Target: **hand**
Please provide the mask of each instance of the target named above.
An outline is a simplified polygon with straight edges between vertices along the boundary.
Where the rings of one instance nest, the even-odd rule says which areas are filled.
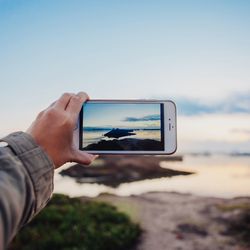
[[[38,114],[36,120],[32,124],[27,131],[34,139],[38,145],[39,145],[45,150],[54,163],[56,169],[67,162],[76,162],[82,164],[90,164],[97,156],[81,151],[76,147],[78,146],[73,144],[73,131],[76,126],[79,113],[84,102],[89,99],[88,94],[81,92],[76,95],[67,93],[63,94],[58,100],[46,109]]]

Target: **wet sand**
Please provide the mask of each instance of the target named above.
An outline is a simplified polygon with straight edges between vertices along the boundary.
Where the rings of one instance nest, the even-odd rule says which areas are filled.
[[[221,250],[246,250],[250,248],[244,247],[240,241],[236,240],[234,236],[228,232],[228,226],[233,219],[237,221],[237,217],[246,209],[250,209],[250,197],[229,199],[211,198],[201,197],[189,194],[185,194],[162,192],[157,192],[153,193],[149,193],[136,196],[122,197],[106,194],[102,194],[93,200],[109,202],[117,206],[119,210],[126,212],[133,220],[141,225],[143,232],[139,243],[136,250],[212,250],[220,249]],[[83,201],[91,198],[82,197]]]

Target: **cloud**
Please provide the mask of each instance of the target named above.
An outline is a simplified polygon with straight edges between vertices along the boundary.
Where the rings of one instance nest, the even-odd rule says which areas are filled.
[[[155,121],[160,120],[160,115],[154,114],[156,115],[149,115],[142,117],[127,117],[122,121],[130,122],[145,121]]]
[[[210,103],[210,104],[205,103],[192,99],[180,98],[176,100],[178,113],[182,115],[189,115],[210,114],[214,113],[221,114],[230,114],[241,113],[250,114],[250,92],[246,92],[248,93],[234,94],[223,100],[219,102]]]

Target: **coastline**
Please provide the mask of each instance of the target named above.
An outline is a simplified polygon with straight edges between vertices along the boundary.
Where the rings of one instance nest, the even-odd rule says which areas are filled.
[[[230,155],[212,155],[208,156],[200,155],[185,155],[183,156],[177,155],[171,156],[157,156],[157,161],[159,158],[159,165],[164,168],[195,173],[188,175],[178,175],[171,178],[167,177],[148,179],[126,183],[122,183],[116,188],[98,183],[93,179],[88,182],[79,183],[76,178],[61,175],[60,172],[67,169],[74,164],[67,164],[63,167],[55,172],[55,188],[54,192],[66,194],[72,197],[81,196],[95,197],[102,193],[109,193],[123,196],[138,195],[149,192],[169,192],[190,193],[201,196],[208,197],[230,198],[242,196],[250,196],[250,185],[249,178],[250,174],[249,161],[249,157],[234,157]],[[134,164],[135,159],[124,157],[116,160],[115,156],[105,156],[108,160],[107,166],[112,167],[112,160],[121,166],[120,162],[129,164]],[[104,161],[101,155],[91,166],[87,167],[90,170],[103,165]],[[148,163],[151,163],[147,159],[144,160]],[[141,166],[140,161],[137,161]]]
[[[250,211],[250,197],[239,197],[231,199],[227,199],[208,197],[202,197],[190,194],[183,194],[172,192],[153,192],[140,195],[135,195],[128,197],[122,197],[109,194],[102,194],[95,198],[80,197],[84,201],[92,200],[108,202],[114,205],[121,211],[125,212],[131,217],[133,221],[138,222],[141,226],[143,230],[142,239],[135,250],[150,250],[154,249],[161,250],[165,249],[174,250],[178,250],[182,249],[189,250],[197,249],[208,250],[218,249],[225,250],[247,250],[246,244],[235,237],[236,232],[230,234],[229,226],[235,221],[239,221],[240,216],[246,211]]]
[[[154,150],[159,151],[163,150],[165,145],[161,142],[153,139],[144,139],[128,138],[124,138],[126,139],[121,139],[105,140],[103,139],[96,143],[94,143],[90,144],[82,149],[87,150],[133,150],[150,151]]]
[[[163,156],[161,157],[143,156],[130,156],[124,157],[119,155],[117,156],[106,156],[102,155],[104,156],[99,157],[100,165],[90,167],[78,164],[76,164],[64,170],[60,171],[61,176],[68,176],[73,178],[79,183],[92,183],[103,184],[107,186],[113,187],[117,187],[123,183],[128,183],[143,180],[150,179],[154,179],[164,177],[170,177],[182,175],[190,175],[195,173],[187,171],[181,170],[177,170],[169,168],[164,168],[160,167],[159,163],[163,160],[168,161],[182,161],[182,156],[176,156],[167,157]]]

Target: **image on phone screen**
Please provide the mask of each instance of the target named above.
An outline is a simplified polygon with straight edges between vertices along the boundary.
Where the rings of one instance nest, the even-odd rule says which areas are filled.
[[[82,150],[94,151],[98,150],[109,151],[164,151],[164,109],[163,104],[159,103],[99,103],[91,103],[86,102],[83,106],[81,137]]]

